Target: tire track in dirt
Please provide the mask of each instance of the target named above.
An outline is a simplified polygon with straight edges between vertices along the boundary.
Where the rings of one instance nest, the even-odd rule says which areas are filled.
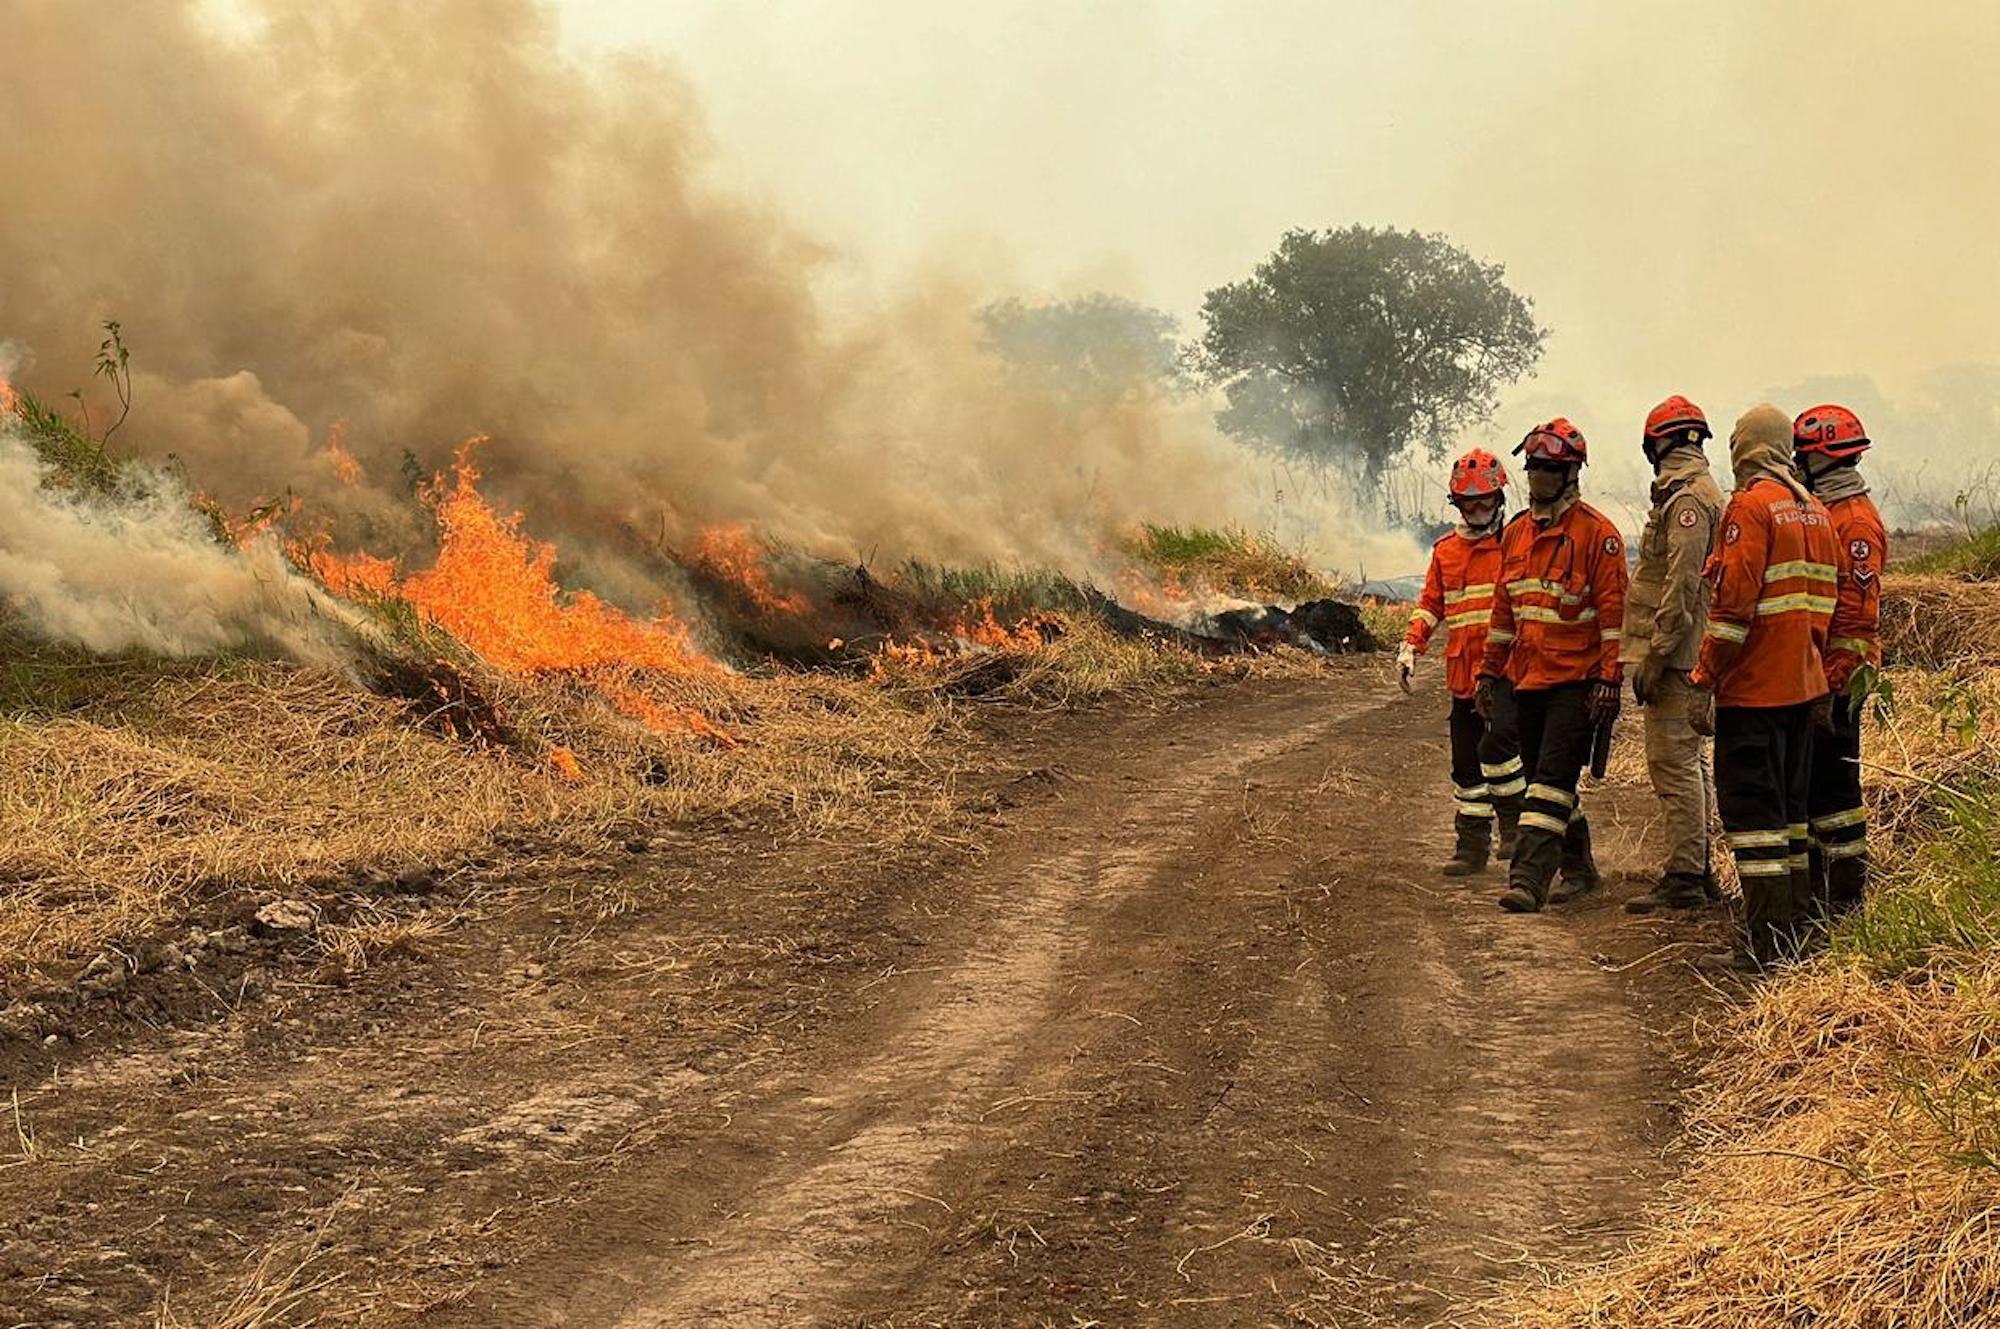
[[[637,1255],[625,1249],[574,1276],[571,1293],[539,1308],[503,1298],[451,1321],[559,1324],[598,1323],[634,1329],[687,1325],[817,1324],[857,1281],[878,1285],[884,1273],[882,1239],[910,1214],[949,1206],[930,1192],[933,1174],[948,1157],[1006,1129],[994,1117],[1065,1093],[1021,1065],[1046,1048],[1045,1025],[1077,1013],[1076,968],[1114,960],[1119,937],[1102,934],[1105,911],[1139,895],[1195,847],[1187,838],[1206,807],[1244,797],[1243,773],[1320,742],[1358,703],[1299,718],[1288,709],[1242,720],[1226,744],[1213,744],[1136,797],[1119,800],[1115,827],[1068,848],[1035,843],[987,862],[978,873],[985,899],[970,948],[941,974],[924,976],[899,997],[901,1016],[871,1031],[879,1049],[853,1063],[833,1065],[830,1076],[738,1126],[775,1165],[717,1236],[693,1256]],[[1084,1011],[1085,1020],[1117,1020],[1115,1011]],[[791,1072],[766,1087],[776,1094]]]

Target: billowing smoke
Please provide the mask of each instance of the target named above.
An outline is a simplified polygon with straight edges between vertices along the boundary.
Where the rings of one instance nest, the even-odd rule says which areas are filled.
[[[347,657],[340,645],[354,625],[344,610],[292,570],[270,537],[238,550],[219,545],[171,475],[153,476],[144,491],[117,498],[83,497],[46,485],[48,467],[23,440],[0,432],[0,605],[37,634],[105,653],[136,651],[183,657],[254,645],[331,665]]]
[[[232,510],[291,489],[334,522],[343,542],[398,553],[423,536],[405,476],[439,469],[459,439],[483,432],[489,489],[597,569],[633,543],[679,542],[706,522],[741,521],[817,555],[1053,561],[1083,572],[1101,565],[1109,533],[1138,519],[1259,524],[1270,496],[1243,451],[1217,437],[1203,406],[1137,390],[1092,403],[1033,391],[986,352],[974,311],[987,294],[939,274],[866,310],[828,311],[813,291],[825,255],[800,231],[705,184],[703,131],[683,81],[668,66],[632,57],[574,63],[559,50],[552,16],[535,0],[245,0],[246,22],[222,25],[196,0],[121,6],[115,21],[87,23],[67,0],[13,0],[0,15],[0,178],[9,182],[0,228],[0,331],[35,352],[21,382],[55,399],[87,374],[103,317],[120,318],[134,349],[136,407],[119,443],[184,460],[194,481]],[[323,440],[337,420],[365,478],[345,484]]]

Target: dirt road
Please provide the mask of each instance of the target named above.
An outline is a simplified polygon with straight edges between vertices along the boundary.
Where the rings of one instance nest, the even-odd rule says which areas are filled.
[[[1437,877],[1449,816],[1439,695],[1402,698],[1365,662],[1319,682],[1234,684],[1158,710],[980,720],[1004,766],[971,781],[960,839],[898,854],[722,829],[524,879],[459,882],[456,926],[335,991],[283,967],[227,1018],[187,1030],[115,1023],[72,1046],[10,1051],[0,1067],[18,1089],[20,1156],[0,1173],[0,1324],[362,1323],[431,1326],[1421,1324],[1462,1319],[1481,1293],[1530,1262],[1605,1246],[1659,1183],[1673,1129],[1673,1048],[1696,998],[1686,970],[1655,953],[1682,934],[1617,912],[1625,886],[1565,913],[1510,919],[1493,908],[1497,876],[1461,885]],[[1601,794],[1595,803],[1606,867],[1636,867],[1647,799]]]

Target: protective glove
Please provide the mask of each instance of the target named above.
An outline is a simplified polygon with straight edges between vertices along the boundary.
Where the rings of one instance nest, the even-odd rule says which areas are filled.
[[[1688,718],[1691,727],[1696,734],[1705,737],[1714,737],[1716,730],[1716,708],[1714,692],[1710,688],[1698,686],[1693,689],[1690,699]]]
[[[1612,681],[1600,680],[1593,685],[1589,701],[1588,714],[1594,725],[1603,726],[1616,720],[1621,710],[1622,684]]]
[[[1406,641],[1400,645],[1396,659],[1400,682],[1407,688],[1414,671],[1416,655],[1414,646]]]
[[[1829,695],[1814,702],[1810,714],[1813,729],[1818,732],[1831,733],[1835,729],[1833,705],[1833,697]]]
[[[1664,657],[1650,653],[1640,664],[1633,677],[1633,692],[1636,702],[1642,706],[1648,705],[1657,696],[1659,687],[1666,670]]]
[[[1483,721],[1491,723],[1494,717],[1496,702],[1496,685],[1498,680],[1493,675],[1482,675],[1477,681],[1474,699],[1475,710]]]

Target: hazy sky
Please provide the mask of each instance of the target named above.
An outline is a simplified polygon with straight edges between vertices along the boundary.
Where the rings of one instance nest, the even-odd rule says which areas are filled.
[[[1941,365],[2000,362],[2000,272],[1993,145],[2000,140],[2000,6],[1972,3],[1271,3],[828,0],[561,0],[564,39],[581,50],[643,46],[669,55],[702,95],[724,179],[758,193],[841,252],[845,276],[865,285],[944,257],[1002,289],[1051,294],[1102,286],[1192,317],[1206,288],[1243,275],[1287,227],[1379,223],[1441,231],[1507,270],[1555,332],[1536,382],[1509,402],[1497,429],[1510,438],[1547,409],[1574,409],[1593,433],[1629,442],[1647,405],[1680,390],[1731,418],[1757,394],[1812,377],[1866,373],[1900,394]]]

